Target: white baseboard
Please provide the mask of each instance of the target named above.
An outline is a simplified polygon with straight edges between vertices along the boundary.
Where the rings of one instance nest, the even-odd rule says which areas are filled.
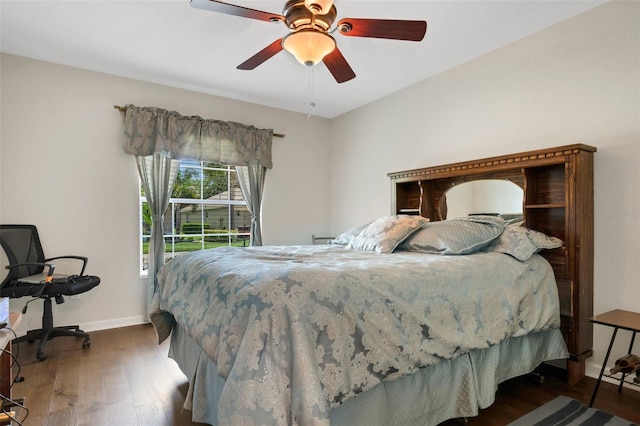
[[[87,332],[97,331],[115,328],[125,327],[129,326],[145,324],[149,322],[147,320],[143,315],[131,317],[113,319],[102,321],[98,321],[87,323],[81,324],[82,329]]]
[[[104,321],[98,321],[79,324],[81,329],[84,331],[89,332],[104,330],[129,326],[145,324],[149,323],[143,315],[123,318],[112,319]],[[28,330],[17,329],[15,334],[19,337],[24,336]]]

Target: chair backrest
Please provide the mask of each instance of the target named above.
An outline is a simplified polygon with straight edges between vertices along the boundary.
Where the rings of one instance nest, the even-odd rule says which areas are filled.
[[[0,243],[6,254],[9,264],[15,264],[37,262],[41,263],[45,261],[45,257],[38,234],[36,226],[32,225],[0,225]],[[17,279],[40,273],[44,270],[44,266],[23,266],[10,269],[6,277],[0,285],[0,289],[6,284]]]

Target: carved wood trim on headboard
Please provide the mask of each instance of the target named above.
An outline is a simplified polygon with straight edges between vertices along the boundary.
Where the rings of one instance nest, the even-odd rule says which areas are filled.
[[[482,179],[508,179],[524,189],[523,213],[526,226],[564,240],[565,246],[559,249],[545,251],[541,253],[552,265],[558,285],[561,307],[562,330],[570,352],[570,358],[567,365],[569,382],[574,383],[585,375],[585,359],[592,355],[593,337],[593,328],[589,320],[593,314],[593,155],[596,151],[596,147],[580,144],[574,144],[482,159],[390,173],[388,175],[392,182],[392,214],[419,214],[437,221],[446,218],[446,192],[454,185],[464,182]]]
[[[392,179],[397,179],[419,177],[429,179],[472,173],[483,173],[489,170],[510,169],[514,167],[528,166],[532,164],[536,165],[540,165],[548,161],[552,163],[559,161],[564,161],[560,158],[571,154],[576,154],[582,151],[595,152],[597,148],[582,144],[576,144],[564,146],[544,149],[494,157],[450,164],[390,173],[387,175]]]

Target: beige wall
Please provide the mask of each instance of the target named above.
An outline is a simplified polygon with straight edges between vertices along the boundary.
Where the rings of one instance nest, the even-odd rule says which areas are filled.
[[[55,308],[58,323],[79,322],[89,330],[137,323],[144,319],[143,281],[138,277],[137,175],[132,159],[122,153],[120,116],[111,106],[128,103],[166,108],[209,118],[237,121],[286,133],[285,140],[274,139],[274,167],[267,176],[263,217],[266,244],[308,243],[312,234],[334,233],[390,212],[388,172],[567,144],[584,143],[598,147],[595,166],[595,313],[617,308],[640,311],[640,190],[640,3],[615,1],[340,117],[330,121],[193,92],[1,54],[0,221],[39,224],[48,254],[84,253],[90,257],[89,273],[102,276],[103,284],[95,290]],[[610,331],[598,326],[590,373],[602,359]],[[41,316],[33,303],[22,328],[36,326]]]
[[[244,123],[286,134],[284,139],[274,138],[273,158],[274,168],[267,173],[263,211],[264,240],[266,244],[310,244],[312,234],[324,234],[329,231],[327,166],[328,160],[328,121],[304,115],[198,93],[2,54],[1,59],[1,108],[2,120],[0,154],[0,222],[5,223],[33,223],[39,227],[47,255],[84,254],[90,258],[87,273],[101,276],[102,284],[94,290],[55,308],[56,324],[79,323],[89,330],[141,323],[145,317],[144,280],[140,279],[138,269],[138,179],[134,159],[122,152],[122,120],[114,105],[156,106],[186,114]],[[20,329],[36,328],[41,318],[41,306],[32,303]],[[12,309],[21,310],[25,300],[12,300]]]
[[[332,121],[331,226],[335,232],[390,212],[390,185],[385,173],[573,143],[584,143],[598,147],[595,159],[595,314],[618,308],[640,312],[640,148],[640,2],[614,1],[536,34],[338,118]],[[590,374],[598,373],[594,363],[602,363],[611,330],[595,326],[595,356],[591,359]]]

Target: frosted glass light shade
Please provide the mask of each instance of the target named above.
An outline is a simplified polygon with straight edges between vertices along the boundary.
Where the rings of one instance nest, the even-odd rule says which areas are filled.
[[[285,50],[290,53],[303,65],[312,66],[320,62],[324,57],[335,49],[336,45],[335,39],[326,33],[310,29],[308,30],[301,30],[289,34],[282,40],[282,45]]]

